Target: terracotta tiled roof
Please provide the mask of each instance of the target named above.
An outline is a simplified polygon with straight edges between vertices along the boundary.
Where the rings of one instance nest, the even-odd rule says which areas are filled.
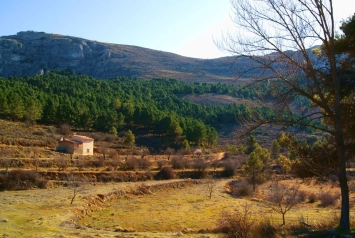
[[[88,140],[92,141],[95,139],[86,136],[76,135],[72,136],[78,138],[79,138],[83,140]]]

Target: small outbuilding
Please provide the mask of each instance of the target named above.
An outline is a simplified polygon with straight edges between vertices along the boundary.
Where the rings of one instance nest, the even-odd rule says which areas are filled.
[[[94,139],[86,136],[76,135],[75,135],[68,139],[65,139],[61,138],[56,148],[57,151],[65,153],[81,155],[93,155],[94,147]]]

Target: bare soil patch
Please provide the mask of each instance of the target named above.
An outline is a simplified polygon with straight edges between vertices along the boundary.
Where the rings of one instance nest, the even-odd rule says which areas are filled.
[[[226,95],[223,95],[211,93],[206,93],[208,94],[194,95],[187,95],[183,97],[185,99],[197,104],[215,105],[219,105],[226,106],[230,104],[234,103],[238,105],[243,104],[254,107],[256,106],[260,106],[257,102],[250,100],[238,98]]]

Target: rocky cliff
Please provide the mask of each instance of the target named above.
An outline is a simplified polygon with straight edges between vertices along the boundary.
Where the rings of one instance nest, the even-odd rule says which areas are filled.
[[[111,78],[117,76],[125,76],[149,79],[157,77],[181,79],[187,81],[212,82],[220,82],[233,79],[235,77],[231,57],[227,57],[207,60],[184,57],[175,54],[134,46],[104,43],[75,37],[39,32],[28,31],[26,32],[20,32],[15,35],[0,37],[0,77],[33,75],[46,73],[48,69],[60,68],[73,70],[78,74],[84,74],[103,79]]]

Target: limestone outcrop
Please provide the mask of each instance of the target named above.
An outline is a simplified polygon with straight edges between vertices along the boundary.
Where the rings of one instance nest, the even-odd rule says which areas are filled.
[[[0,77],[20,76],[40,74],[45,74],[48,70],[61,68],[73,70],[77,74],[83,74],[92,76],[96,78],[108,79],[118,76],[124,76],[135,77],[144,79],[159,78],[174,78],[188,81],[211,82],[220,82],[233,79],[235,75],[231,69],[231,57],[227,57],[207,60],[184,57],[176,54],[165,52],[134,46],[105,43],[75,37],[39,32],[28,31],[24,32],[20,32],[15,35],[0,37]]]

